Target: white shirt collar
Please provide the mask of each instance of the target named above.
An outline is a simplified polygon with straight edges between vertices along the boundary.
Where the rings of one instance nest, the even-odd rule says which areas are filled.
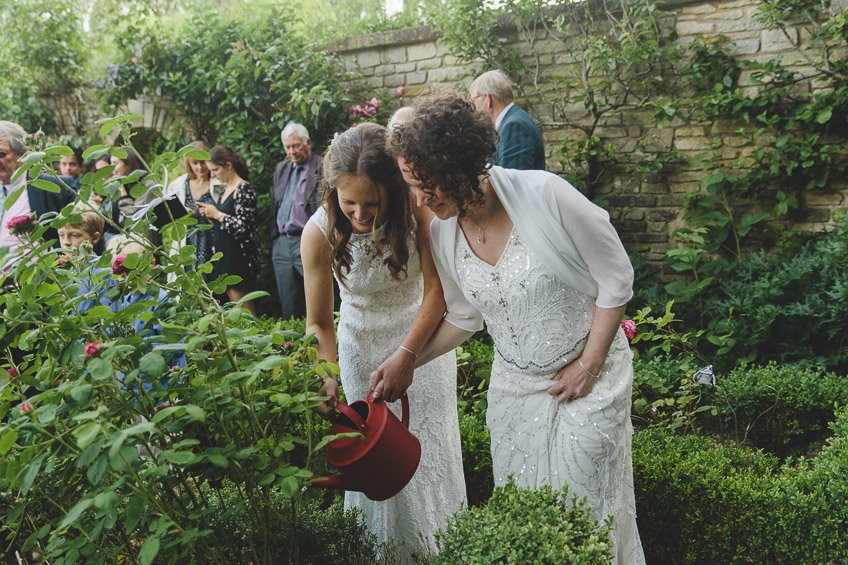
[[[514,102],[510,102],[501,112],[496,119],[494,126],[497,132],[499,130],[502,122],[506,114],[511,107],[514,106]]]

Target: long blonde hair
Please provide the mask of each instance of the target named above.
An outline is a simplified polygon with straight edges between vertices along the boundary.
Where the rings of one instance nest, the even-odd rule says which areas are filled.
[[[385,216],[385,228],[382,240],[376,237],[376,231],[372,231],[379,255],[383,256],[383,245],[388,246],[390,253],[383,260],[392,278],[398,281],[406,278],[409,255],[408,240],[413,226],[411,197],[395,160],[386,151],[387,130],[382,126],[372,123],[364,123],[350,129],[336,137],[324,158],[322,189],[322,202],[328,214],[328,229],[327,238],[332,250],[334,272],[339,280],[343,282],[345,273],[350,271],[351,257],[347,247],[352,231],[352,226],[339,207],[337,185],[339,178],[344,175],[354,175],[366,177],[376,185],[384,189],[388,199]]]

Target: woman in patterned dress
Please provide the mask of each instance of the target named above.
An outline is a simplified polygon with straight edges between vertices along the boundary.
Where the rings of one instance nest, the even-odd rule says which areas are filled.
[[[249,173],[244,158],[228,147],[219,145],[210,150],[210,158],[206,164],[212,176],[227,185],[218,204],[204,204],[197,201],[196,206],[203,216],[213,221],[213,253],[221,252],[223,256],[213,264],[213,279],[223,275],[235,275],[241,277],[241,281],[227,287],[227,297],[234,303],[256,288],[256,274],[259,268],[257,240],[256,205],[256,194],[253,188],[247,181]],[[247,301],[242,304],[255,315],[253,301]]]
[[[341,300],[338,329],[338,361],[342,384],[348,403],[365,398],[370,391],[369,380],[374,377],[376,394],[393,403],[406,390],[410,406],[410,429],[422,446],[421,464],[409,484],[397,496],[382,502],[371,501],[359,492],[346,492],[344,506],[361,508],[369,529],[382,542],[393,539],[401,543],[400,551],[408,561],[413,553],[425,554],[434,549],[433,534],[466,501],[456,402],[456,360],[452,351],[412,372],[419,350],[428,339],[444,313],[444,299],[429,249],[428,225],[431,218],[427,210],[415,210],[395,161],[385,152],[386,128],[367,122],[338,136],[325,157],[322,205],[305,227],[301,244],[307,305],[307,332],[317,335],[320,358],[336,361],[333,279],[339,282]],[[326,378],[326,394],[335,400],[339,388],[334,379]],[[390,408],[400,416],[397,402]]]
[[[389,146],[419,206],[427,206],[436,217],[431,226],[431,247],[448,306],[445,318],[420,354],[421,363],[461,344],[486,322],[496,350],[488,394],[487,424],[490,430],[495,485],[504,485],[511,474],[520,486],[568,485],[569,491],[587,499],[598,522],[612,518],[611,540],[616,564],[645,563],[637,528],[632,473],[630,412],[633,374],[632,355],[619,324],[632,293],[633,272],[628,257],[606,213],[556,175],[542,171],[519,171],[493,166],[488,162],[495,149],[496,134],[490,119],[457,94],[443,94],[419,101],[412,115],[392,133]]]

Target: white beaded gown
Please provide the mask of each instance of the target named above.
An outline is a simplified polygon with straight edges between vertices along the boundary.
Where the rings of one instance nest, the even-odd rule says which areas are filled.
[[[396,497],[380,502],[371,501],[360,492],[345,492],[345,508],[358,507],[363,511],[368,528],[382,543],[391,537],[402,543],[400,551],[406,561],[412,551],[424,554],[436,550],[432,535],[467,501],[462,463],[456,399],[456,353],[450,352],[415,370],[413,381],[407,392],[410,406],[410,431],[420,440],[422,451],[420,465],[410,483]],[[338,357],[342,387],[348,403],[366,398],[370,374],[401,345],[411,327],[423,298],[423,280],[414,231],[409,240],[408,277],[401,282],[395,281],[379,257],[371,234],[352,234],[348,246],[351,257],[351,268],[340,287],[341,302],[338,329]],[[325,208],[320,208],[311,219],[326,236],[327,218]],[[396,416],[401,417],[400,401],[389,405]]]
[[[534,487],[549,484],[558,489],[567,481],[570,492],[586,498],[599,522],[612,515],[614,563],[631,565],[645,562],[637,528],[632,474],[630,405],[633,373],[629,345],[621,330],[616,334],[599,378],[588,396],[560,404],[546,390],[557,371],[580,356],[592,323],[595,299],[565,285],[538,260],[513,229],[502,256],[493,267],[473,254],[461,230],[456,230],[456,258],[460,289],[468,301],[481,312],[496,349],[488,395],[487,423],[491,433],[495,485],[504,485],[512,473],[518,485]]]

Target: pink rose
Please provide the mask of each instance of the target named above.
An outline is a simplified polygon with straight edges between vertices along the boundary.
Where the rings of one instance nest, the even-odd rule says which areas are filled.
[[[175,365],[171,367],[172,372],[173,371],[177,371],[181,368],[177,365]]]
[[[360,113],[361,110],[362,109],[357,106],[350,106],[349,109],[350,114],[357,115]]]
[[[379,108],[381,104],[380,100],[379,100],[375,97],[373,97],[368,103],[375,108]]]
[[[377,109],[373,107],[367,107],[362,110],[362,115],[369,118],[374,116],[377,112]]]
[[[364,111],[361,105],[357,105],[354,107],[355,111],[356,112],[353,112],[355,115],[364,114]]]
[[[241,45],[237,45],[236,48],[239,51],[243,51],[244,49],[245,48]]]
[[[18,376],[18,372],[16,368],[14,367],[12,367],[8,369],[9,376],[12,378],[14,378]]]
[[[403,98],[405,90],[405,88],[402,84],[401,86],[398,86],[396,90],[397,96],[399,98]]]
[[[137,57],[132,57],[131,60],[131,62],[135,64],[135,63],[139,62],[138,61]]]
[[[155,412],[157,412],[157,413],[161,410],[171,407],[171,406],[169,403],[165,402],[156,407]]]
[[[25,402],[20,405],[19,409],[21,413],[25,414],[31,412],[34,408],[32,404],[28,402]]]
[[[288,340],[285,344],[286,347],[293,347],[293,342],[289,341]]]
[[[127,256],[125,252],[124,254],[120,254],[113,260],[112,269],[114,275],[120,275],[128,273],[131,270],[124,266],[124,262]]]
[[[34,225],[34,214],[28,215],[20,215],[12,217],[7,223],[6,226],[12,234],[18,234],[25,233],[31,230]]]
[[[621,326],[627,338],[631,340],[636,336],[637,332],[637,328],[636,323],[632,320],[628,319],[621,322]]]
[[[98,355],[99,351],[99,347],[100,341],[95,341],[88,344],[86,344],[84,349],[86,356],[90,358]]]

